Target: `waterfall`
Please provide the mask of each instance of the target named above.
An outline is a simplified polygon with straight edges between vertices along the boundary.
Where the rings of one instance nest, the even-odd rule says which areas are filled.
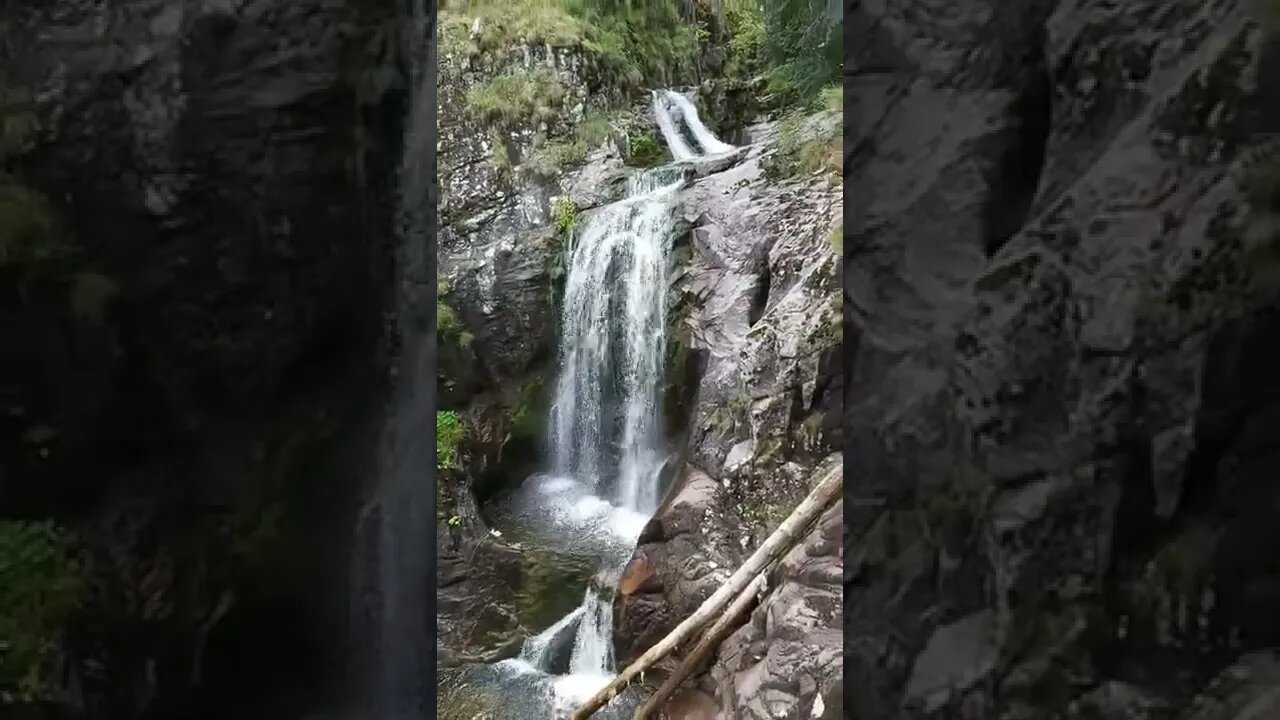
[[[666,92],[653,92],[655,120],[677,164],[644,171],[630,177],[624,198],[590,212],[567,239],[556,377],[548,422],[550,472],[531,475],[503,507],[521,529],[560,549],[592,553],[601,563],[578,606],[549,627],[525,640],[518,657],[491,665],[503,696],[523,704],[510,717],[563,717],[610,680],[616,671],[613,647],[613,602],[621,575],[645,524],[658,507],[661,471],[668,458],[660,404],[665,375],[670,258],[681,189],[688,170],[677,163],[704,155],[686,142],[676,122],[685,123],[700,148],[726,148],[699,122],[691,104],[686,110]],[[530,700],[531,681],[543,694]]]
[[[659,169],[631,178],[627,198],[595,213],[571,241],[561,323],[560,368],[552,410],[552,449],[554,470],[597,488],[605,473],[618,479],[616,497],[621,508],[650,513],[656,504],[656,490],[647,476],[652,474],[656,454],[658,389],[662,381],[666,314],[667,266],[673,223],[675,195],[680,183],[669,169]],[[616,413],[621,413],[621,433],[609,438]],[[612,445],[621,446],[621,459],[611,463]]]
[[[655,90],[652,94],[652,105],[656,122],[673,157],[677,162],[694,158],[699,155],[691,149],[680,133],[675,123],[667,98]]]
[[[669,90],[664,93],[666,98],[679,110],[686,125],[692,133],[699,146],[708,154],[719,154],[733,150],[734,146],[721,142],[706,126],[700,119],[696,108],[690,100],[682,94]]]
[[[664,371],[666,306],[670,251],[680,174],[669,167],[641,173],[631,179],[625,199],[594,212],[571,241],[562,315],[559,374],[552,411],[551,444],[555,469],[602,493],[610,480],[616,507],[648,515],[656,508],[662,441],[657,404]],[[570,675],[606,681],[612,670],[612,593],[625,556],[611,557],[597,584],[585,592],[570,662]]]

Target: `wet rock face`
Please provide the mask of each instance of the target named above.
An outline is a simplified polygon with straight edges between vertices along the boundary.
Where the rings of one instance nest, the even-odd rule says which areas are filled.
[[[552,201],[563,186],[599,194],[608,184],[596,181],[618,165],[616,153],[580,169],[566,167],[556,178],[533,177],[515,170],[539,133],[569,133],[582,117],[591,82],[591,66],[586,58],[570,50],[518,46],[479,53],[446,39],[440,50],[438,93],[439,142],[438,297],[452,311],[457,330],[439,335],[440,407],[459,411],[466,430],[460,472],[442,474],[438,536],[448,574],[437,579],[437,625],[446,664],[514,654],[522,637],[546,629],[557,617],[539,627],[520,616],[522,596],[529,594],[524,569],[516,566],[521,552],[490,535],[476,505],[517,485],[539,467],[547,395],[554,381],[556,282],[561,275],[563,236],[554,225]],[[560,102],[540,117],[512,123],[491,122],[469,111],[467,93],[498,76],[513,74],[549,73],[563,92]],[[461,520],[456,527],[445,526],[451,515]],[[493,571],[493,560],[507,571]]]
[[[686,464],[636,548],[615,604],[615,639],[619,657],[633,657],[650,647],[713,593],[804,496],[829,465],[840,463],[842,388],[839,367],[841,352],[837,248],[830,238],[840,216],[841,188],[821,176],[784,180],[767,178],[761,167],[777,128],[769,123],[748,129],[754,143],[730,157],[697,163],[682,202],[689,228],[688,251],[677,260],[672,341],[697,360],[689,384],[688,417],[683,419]],[[841,542],[838,510],[833,512],[807,537],[805,546],[771,575],[771,590],[753,616],[722,649],[700,692],[713,700],[721,718],[763,718],[812,713],[813,717],[838,717],[841,710],[839,642]],[[690,517],[698,520],[692,531],[672,532]]]
[[[1274,592],[1276,570],[1253,549],[1273,538],[1239,498],[1258,508],[1274,500],[1275,484],[1258,472],[1268,465],[1273,387],[1251,368],[1275,346],[1274,288],[1254,282],[1248,230],[1259,219],[1246,194],[1254,166],[1277,162],[1254,134],[1261,37],[1245,3],[1186,2],[973,4],[947,15],[918,3],[860,6],[853,15],[858,50],[845,90],[856,109],[847,168],[854,221],[846,233],[846,475],[850,496],[874,501],[849,509],[845,667],[853,686],[849,711],[862,720],[897,718],[1178,717],[1192,692],[1240,652],[1275,645],[1276,627],[1251,608]]]
[[[638,541],[639,548],[626,567],[620,580],[614,607],[616,636],[620,638],[625,652],[619,655],[621,664],[632,660],[690,615],[726,581],[743,559],[742,549],[736,540],[743,522],[730,504],[722,487],[708,475],[691,467],[678,481],[678,491],[670,495],[646,527]]]
[[[54,200],[56,219],[86,271],[107,277],[115,291],[102,316],[89,323],[40,318],[41,336],[7,334],[32,324],[25,308],[1,311],[0,365],[11,384],[33,397],[5,397],[60,433],[47,463],[4,452],[0,481],[5,512],[45,512],[68,519],[86,540],[95,592],[83,646],[72,648],[70,670],[90,716],[132,717],[147,709],[184,716],[192,682],[217,669],[200,653],[218,642],[216,632],[231,579],[233,537],[267,505],[282,502],[299,473],[345,497],[354,476],[317,470],[298,458],[351,446],[345,428],[364,421],[379,388],[377,346],[390,267],[394,210],[389,186],[397,159],[396,99],[369,76],[394,71],[395,58],[375,51],[381,21],[344,2],[59,2],[7,2],[4,27],[5,82],[33,95],[43,130],[38,148],[21,160],[24,179]],[[299,562],[296,575],[282,574],[235,598],[236,613],[289,584],[319,583]],[[333,502],[299,510],[317,536],[341,537],[345,522],[332,519]],[[83,386],[91,393],[58,391]]]

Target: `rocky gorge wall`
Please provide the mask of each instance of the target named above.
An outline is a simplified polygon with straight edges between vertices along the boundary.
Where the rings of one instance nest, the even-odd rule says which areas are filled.
[[[844,607],[847,716],[860,718],[1043,718],[1235,720],[1280,712],[1274,692],[1276,622],[1274,377],[1276,287],[1268,263],[1270,196],[1256,192],[1258,175],[1276,162],[1267,88],[1274,70],[1273,43],[1257,22],[1261,8],[1240,2],[977,2],[945,8],[922,2],[852,4],[845,91],[854,109],[846,141],[851,223],[845,230],[846,395],[845,460],[849,495]]]
[[[391,180],[399,157],[398,37],[386,10],[343,2],[9,2],[0,4],[4,98],[23,97],[40,128],[30,148],[6,161],[6,168],[49,199],[54,263],[4,264],[0,328],[0,506],[6,519],[53,518],[75,533],[85,592],[50,679],[58,706],[75,716],[121,718],[296,712],[294,705],[265,709],[279,695],[319,696],[345,627],[345,548],[382,391],[381,336],[393,248]]]
[[[738,86],[712,80],[697,91],[708,121],[745,146],[732,156],[696,162],[679,200],[666,405],[671,439],[684,459],[658,515],[649,525],[623,578],[615,610],[619,658],[639,653],[687,615],[745,558],[831,464],[840,462],[842,390],[838,264],[841,184],[826,164],[812,172],[773,172],[769,162],[784,143],[810,141],[827,152],[842,126],[839,110],[820,111],[797,128],[755,118],[768,111],[768,99],[737,105]],[[558,284],[566,231],[595,208],[619,198],[642,137],[654,137],[646,93],[634,93],[602,67],[589,48],[552,44],[491,46],[492,28],[482,21],[467,21],[442,41],[440,298],[455,329],[441,329],[441,407],[457,411],[465,428],[457,469],[447,472],[438,520],[442,573],[438,594],[441,657],[446,664],[513,655],[522,637],[545,628],[525,626],[522,600],[531,570],[514,544],[488,534],[480,506],[540,468],[528,458],[541,449],[542,418],[553,364]],[[725,717],[766,717],[779,710],[840,714],[840,510],[837,506],[776,572],[777,587],[731,641],[703,685],[675,702],[719,705]],[[484,90],[513,75],[544,79],[533,108],[514,117],[485,112]]]

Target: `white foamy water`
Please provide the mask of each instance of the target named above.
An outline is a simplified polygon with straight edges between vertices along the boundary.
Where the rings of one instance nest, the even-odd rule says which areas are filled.
[[[695,158],[698,154],[688,145],[678,129],[670,105],[665,97],[655,90],[652,94],[652,106],[656,122],[667,146],[676,162]]]
[[[527,480],[519,491],[503,502],[495,511],[505,525],[515,525],[546,543],[552,543],[568,551],[605,555],[614,555],[629,551],[649,519],[648,515],[610,502],[593,493],[593,488],[569,477],[536,474]]]
[[[682,118],[694,137],[697,143],[706,154],[717,154],[724,153],[734,150],[734,146],[722,142],[711,132],[701,120],[696,108],[690,100],[682,94],[668,90],[664,92],[664,96],[674,107],[680,111]]]

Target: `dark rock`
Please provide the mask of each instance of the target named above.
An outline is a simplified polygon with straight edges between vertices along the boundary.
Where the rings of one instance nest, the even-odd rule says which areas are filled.
[[[1253,166],[1277,161],[1256,134],[1253,111],[1262,44],[1244,3],[1185,2],[969,4],[957,13],[920,3],[857,6],[852,17],[859,49],[846,73],[846,95],[855,107],[846,167],[854,219],[846,229],[845,286],[847,490],[853,497],[878,499],[848,514],[850,562],[845,580],[845,670],[859,689],[847,699],[860,720],[919,718],[1169,717],[1238,651],[1275,645],[1275,629],[1260,609],[1274,600],[1272,565],[1251,549],[1274,544],[1258,513],[1230,510],[1224,497],[1245,487],[1250,507],[1268,506],[1273,492],[1255,469],[1239,484],[1234,468],[1270,467],[1259,430],[1269,416],[1269,387],[1245,357],[1270,358],[1272,289],[1246,281],[1256,274],[1241,249],[1258,218],[1245,192]],[[1231,400],[1244,386],[1259,391],[1249,404]],[[979,626],[985,629],[966,642],[960,630]]]
[[[108,5],[62,0],[6,3],[3,36],[5,82],[35,96],[43,132],[36,149],[17,164],[25,180],[53,200],[57,227],[75,250],[72,272],[104,277],[115,292],[101,313],[84,313],[46,295],[35,306],[0,308],[0,368],[30,420],[58,430],[44,462],[34,462],[33,447],[0,446],[0,501],[6,513],[55,515],[80,531],[93,591],[83,624],[68,638],[69,675],[89,716],[106,720],[150,711],[176,718],[213,705],[192,687],[200,681],[218,697],[263,690],[245,664],[236,680],[227,666],[250,661],[235,646],[260,621],[253,662],[292,669],[272,676],[277,689],[331,660],[335,624],[343,622],[330,597],[342,593],[347,534],[359,484],[350,464],[379,393],[380,342],[394,217],[390,188],[398,140],[395,93],[360,95],[361,73],[396,62],[366,50],[384,22],[347,2],[243,3],[118,2]],[[236,544],[273,514],[280,507],[281,544],[305,547],[283,571],[277,565],[278,544],[244,557]],[[222,619],[219,600],[237,581],[235,609]],[[295,502],[301,482],[308,500]]]

